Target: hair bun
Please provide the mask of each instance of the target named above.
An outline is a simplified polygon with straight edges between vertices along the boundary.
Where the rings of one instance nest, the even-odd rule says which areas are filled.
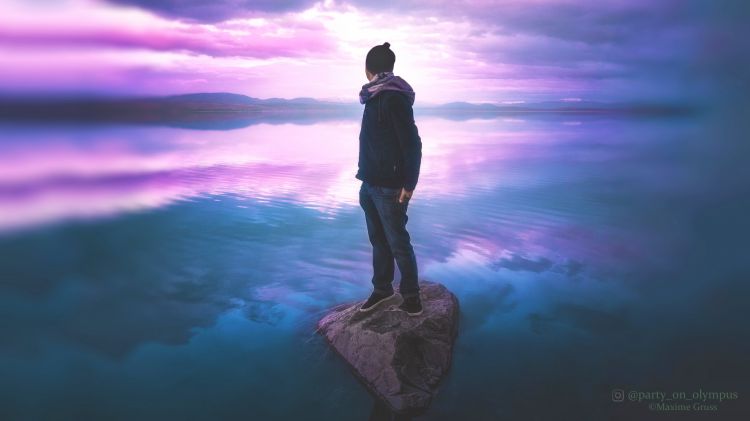
[[[387,48],[391,47],[390,46],[390,43],[388,42],[386,42],[382,45]]]

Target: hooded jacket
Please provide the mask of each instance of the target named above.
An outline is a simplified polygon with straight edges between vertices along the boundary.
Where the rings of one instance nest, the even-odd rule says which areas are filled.
[[[421,138],[414,120],[412,103],[406,94],[392,90],[382,90],[366,101],[363,113],[359,138],[359,152],[358,171],[355,178],[377,186],[396,188],[404,188],[408,191],[414,190],[418,182],[421,164],[422,148]]]

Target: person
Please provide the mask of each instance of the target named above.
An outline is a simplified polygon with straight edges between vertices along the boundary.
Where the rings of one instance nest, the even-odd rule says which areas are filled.
[[[362,86],[359,95],[360,103],[365,105],[359,138],[359,157],[356,178],[362,181],[359,193],[360,204],[364,212],[369,239],[372,245],[373,290],[369,298],[360,306],[359,311],[367,312],[396,296],[392,283],[394,278],[394,258],[401,273],[399,292],[403,299],[398,308],[412,317],[423,313],[421,301],[416,257],[406,225],[408,220],[407,209],[418,181],[422,155],[422,143],[413,115],[415,92],[402,77],[394,75],[395,54],[390,48],[390,42],[372,48],[367,54],[365,64],[365,74],[369,82]]]

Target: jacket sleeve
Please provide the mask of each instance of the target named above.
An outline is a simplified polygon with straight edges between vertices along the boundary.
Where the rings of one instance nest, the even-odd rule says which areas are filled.
[[[420,170],[422,154],[422,142],[416,125],[414,119],[412,106],[403,98],[396,98],[401,95],[394,95],[390,102],[389,112],[400,147],[401,153],[403,158],[405,175],[404,188],[409,191],[414,190],[418,182]]]

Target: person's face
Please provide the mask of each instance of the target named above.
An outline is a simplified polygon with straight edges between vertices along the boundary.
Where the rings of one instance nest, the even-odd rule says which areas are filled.
[[[365,69],[366,76],[369,82],[370,81],[374,78],[375,75],[368,71],[370,70]]]

